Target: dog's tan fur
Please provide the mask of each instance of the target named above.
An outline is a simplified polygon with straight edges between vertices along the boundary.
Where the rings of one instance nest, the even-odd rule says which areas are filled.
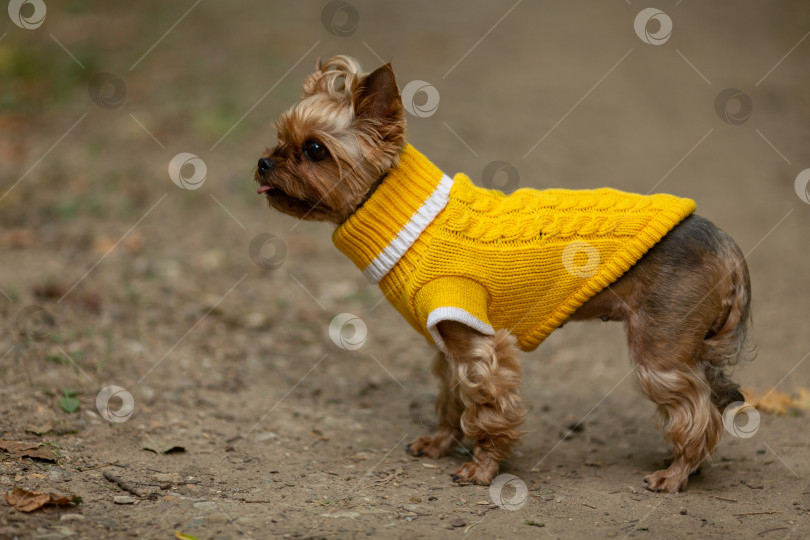
[[[702,217],[692,215],[678,225],[618,281],[589,300],[571,316],[571,320],[595,319],[624,321],[631,356],[641,390],[658,406],[658,423],[675,452],[670,466],[644,478],[651,490],[673,492],[684,488],[691,473],[708,457],[723,433],[722,410],[730,403],[743,400],[737,385],[728,379],[729,368],[751,352],[745,343],[750,323],[750,282],[744,257],[731,238]],[[301,101],[277,121],[279,145],[264,152],[255,176],[272,207],[298,218],[343,223],[371,194],[389,169],[395,166],[406,141],[404,111],[390,64],[364,75],[353,58],[338,56],[317,67],[305,83]],[[500,461],[507,457],[524,432],[519,429],[526,415],[520,399],[521,366],[514,337],[504,328],[489,337],[455,321],[438,324],[449,354],[438,353],[433,369],[441,384],[436,408],[440,418],[436,434],[415,439],[407,449],[414,456],[441,457],[467,437],[475,442],[472,461],[463,464],[454,474],[456,481],[489,484],[497,473]],[[313,140],[328,148],[328,155],[319,161],[308,158],[303,148]]]

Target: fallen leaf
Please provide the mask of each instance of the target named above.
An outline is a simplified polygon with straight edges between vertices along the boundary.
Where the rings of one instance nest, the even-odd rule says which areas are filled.
[[[180,540],[199,540],[195,536],[177,531],[175,533],[175,537]]]
[[[51,449],[42,443],[35,443],[19,441],[13,441],[0,439],[0,449],[10,454],[14,457],[26,457],[54,462],[56,457]]]
[[[47,504],[63,505],[78,504],[81,502],[81,498],[74,494],[63,495],[51,492],[35,492],[14,486],[11,492],[5,493],[5,498],[9,505],[19,511],[26,512],[31,512],[40,508]]]
[[[59,402],[60,407],[67,413],[74,413],[79,409],[80,405],[79,399],[76,397],[77,393],[75,390],[63,389],[63,395]]]
[[[810,410],[810,391],[803,388],[799,388],[799,397],[793,402],[797,407],[803,410]]]
[[[110,236],[103,236],[95,238],[93,245],[93,249],[98,255],[102,255],[110,252],[116,245],[116,240]]]
[[[743,394],[747,403],[749,403],[762,412],[778,414],[785,414],[789,408],[794,406],[794,401],[792,396],[788,394],[772,388],[761,395],[750,389],[743,389]]]
[[[142,249],[144,245],[145,241],[144,235],[136,231],[123,238],[125,239],[121,242],[122,246],[128,254],[133,255],[138,254]]]
[[[37,241],[37,236],[34,230],[26,228],[16,228],[5,231],[0,235],[0,246],[15,248],[24,248],[29,247]]]
[[[70,286],[64,283],[48,282],[44,284],[35,285],[32,289],[33,294],[38,298],[45,299],[57,299],[61,298],[69,291]]]
[[[148,438],[142,446],[142,449],[156,453],[161,454],[182,453],[186,451],[185,446],[176,442],[164,441],[158,441],[153,438]]]
[[[324,435],[321,431],[317,429],[313,429],[311,432],[312,436],[323,441],[329,441],[330,437],[326,435]]]
[[[38,435],[43,435],[53,430],[53,423],[49,422],[46,422],[40,425],[31,425],[25,429],[26,432],[31,433]]]

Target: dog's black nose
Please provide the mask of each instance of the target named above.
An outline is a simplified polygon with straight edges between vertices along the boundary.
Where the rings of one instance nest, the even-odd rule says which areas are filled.
[[[261,158],[258,162],[258,171],[262,174],[274,168],[275,164],[273,160],[269,158]]]

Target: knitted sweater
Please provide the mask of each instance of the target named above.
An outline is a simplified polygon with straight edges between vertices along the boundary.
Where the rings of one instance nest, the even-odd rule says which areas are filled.
[[[398,166],[391,170],[368,200],[333,233],[333,243],[358,266],[372,283],[379,283],[386,297],[415,329],[446,352],[437,324],[447,320],[459,321],[489,336],[497,329],[509,329],[523,350],[533,350],[583,303],[616,280],[668,232],[695,209],[694,201],[664,194],[645,196],[604,188],[595,190],[521,189],[509,195],[477,187],[462,173],[451,179],[409,144],[402,154]]]

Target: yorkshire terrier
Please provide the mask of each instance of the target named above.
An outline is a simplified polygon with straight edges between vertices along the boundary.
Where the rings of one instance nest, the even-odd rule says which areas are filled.
[[[653,491],[678,492],[717,444],[723,430],[722,410],[743,397],[727,372],[751,351],[745,340],[751,323],[749,273],[742,252],[729,235],[695,213],[693,201],[663,194],[641,196],[605,188],[588,191],[519,189],[510,195],[476,187],[461,173],[450,179],[407,142],[403,106],[390,63],[366,75],[352,57],[337,56],[317,67],[304,83],[302,100],[277,120],[278,144],[259,158],[255,179],[271,207],[297,218],[335,223],[334,243],[376,284],[410,324],[439,348],[433,369],[441,384],[436,405],[439,419],[436,434],[415,439],[406,448],[411,455],[437,458],[449,453],[465,436],[474,442],[472,461],[462,464],[453,475],[457,482],[488,485],[523,433],[519,428],[526,415],[519,395],[521,376],[518,348],[530,352],[553,330],[569,320],[623,321],[639,386],[657,406],[657,421],[674,451],[669,467],[646,476],[644,482]]]

